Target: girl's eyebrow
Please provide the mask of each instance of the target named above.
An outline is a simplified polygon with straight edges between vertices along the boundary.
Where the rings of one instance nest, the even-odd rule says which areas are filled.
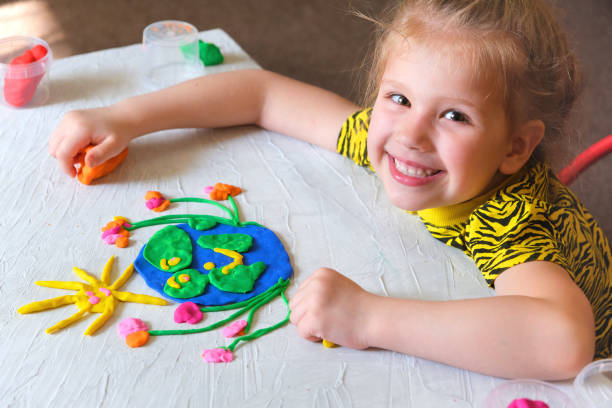
[[[392,86],[398,88],[407,88],[406,84],[403,83],[399,81],[388,79],[384,79],[384,77],[381,81],[381,86],[383,85],[387,85]]]

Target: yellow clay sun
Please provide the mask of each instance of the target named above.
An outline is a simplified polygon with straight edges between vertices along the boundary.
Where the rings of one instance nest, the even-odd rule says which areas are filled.
[[[134,270],[133,264],[129,265],[123,273],[114,283],[110,284],[110,273],[114,257],[112,255],[104,267],[100,281],[77,267],[73,267],[74,273],[87,283],[72,281],[38,281],[34,283],[40,286],[61,289],[77,290],[76,294],[63,296],[30,303],[19,308],[18,311],[21,315],[55,308],[69,304],[74,304],[78,307],[79,311],[68,318],[59,322],[45,331],[48,333],[53,333],[62,329],[81,319],[88,313],[98,313],[102,314],[85,330],[85,335],[93,335],[113,315],[117,302],[130,302],[146,304],[167,305],[166,300],[151,296],[120,291],[116,290],[123,286]]]

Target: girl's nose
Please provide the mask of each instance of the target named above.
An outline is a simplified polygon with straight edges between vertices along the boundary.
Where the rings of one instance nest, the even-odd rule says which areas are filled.
[[[429,151],[433,150],[433,145],[431,137],[433,130],[430,122],[426,115],[415,113],[411,113],[400,121],[396,130],[396,136],[399,142],[409,149],[421,151]]]

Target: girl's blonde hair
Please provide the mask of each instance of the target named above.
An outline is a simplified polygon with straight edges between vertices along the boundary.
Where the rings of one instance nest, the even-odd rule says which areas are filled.
[[[380,81],[390,54],[397,46],[408,46],[412,43],[416,43],[448,48],[456,45],[461,47],[458,56],[462,63],[469,63],[476,69],[475,74],[480,79],[488,80],[504,102],[511,124],[533,119],[541,119],[546,127],[546,138],[555,137],[562,133],[566,120],[581,89],[581,78],[576,59],[549,5],[542,0],[402,0],[389,9],[381,20],[377,20],[378,39],[373,53],[363,106],[372,106],[378,92]]]

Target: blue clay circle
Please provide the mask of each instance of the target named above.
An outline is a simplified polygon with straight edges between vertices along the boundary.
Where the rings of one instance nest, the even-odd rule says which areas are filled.
[[[293,272],[289,258],[282,243],[272,231],[264,227],[251,225],[237,227],[232,225],[218,224],[213,228],[205,231],[199,231],[192,228],[187,224],[178,224],[177,227],[185,231],[191,240],[193,249],[192,262],[187,268],[195,269],[204,275],[210,273],[202,266],[207,262],[213,262],[218,268],[231,262],[230,258],[213,250],[200,247],[197,243],[199,237],[205,235],[227,234],[238,233],[247,234],[253,237],[253,246],[246,252],[242,252],[244,265],[250,265],[256,262],[263,262],[267,267],[255,282],[253,290],[245,294],[225,292],[209,284],[202,295],[191,298],[183,299],[171,297],[164,292],[164,287],[171,274],[154,266],[143,257],[144,245],[134,263],[135,268],[145,280],[147,285],[166,298],[179,302],[189,301],[206,306],[215,306],[235,303],[247,300],[264,292],[277,283],[279,279],[289,279]]]

